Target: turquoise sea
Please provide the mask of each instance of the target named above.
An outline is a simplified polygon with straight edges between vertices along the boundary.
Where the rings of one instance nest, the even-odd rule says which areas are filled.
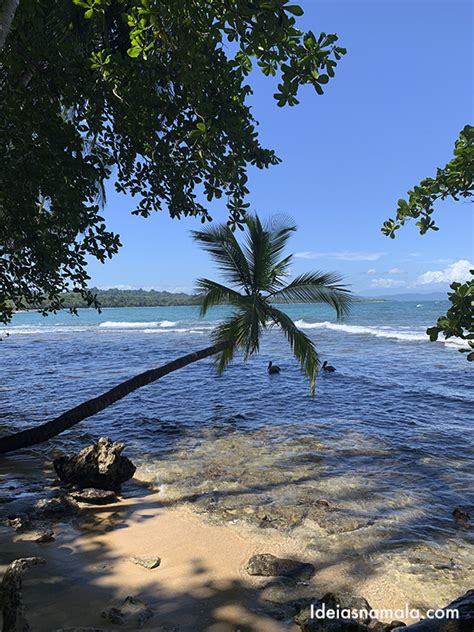
[[[214,521],[245,521],[254,528],[273,528],[292,535],[307,550],[315,550],[327,563],[345,556],[376,569],[394,572],[414,590],[427,590],[427,582],[440,594],[466,590],[474,567],[473,531],[458,529],[451,514],[457,504],[474,510],[474,475],[473,388],[474,366],[460,354],[458,341],[430,343],[424,331],[447,309],[448,302],[384,302],[358,302],[346,322],[337,324],[329,307],[290,305],[284,308],[315,342],[322,360],[328,360],[338,371],[318,377],[315,400],[310,399],[309,387],[279,330],[266,333],[259,355],[244,363],[239,357],[222,377],[216,377],[211,360],[203,360],[138,391],[51,442],[26,452],[24,457],[49,455],[53,449],[75,449],[103,434],[126,443],[128,455],[161,483],[163,498],[184,502]],[[78,317],[63,313],[45,318],[35,313],[18,313],[1,334],[0,433],[43,422],[135,374],[208,345],[213,327],[229,310],[221,307],[202,320],[195,307],[166,307],[80,310]],[[326,499],[335,510],[323,519],[313,508]],[[268,376],[266,368],[270,359],[282,367],[281,375]],[[2,471],[7,470],[14,457],[4,457]]]

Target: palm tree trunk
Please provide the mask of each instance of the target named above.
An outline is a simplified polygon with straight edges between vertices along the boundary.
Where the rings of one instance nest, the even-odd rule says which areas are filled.
[[[0,7],[0,51],[2,50],[5,44],[8,35],[11,29],[14,17],[19,4],[19,0],[3,0]]]
[[[105,409],[134,391],[155,381],[168,374],[197,361],[216,354],[231,346],[233,342],[225,341],[211,346],[193,353],[186,355],[158,368],[152,369],[135,376],[95,398],[85,402],[50,421],[32,428],[0,438],[0,455],[44,442],[70,428],[81,421]]]

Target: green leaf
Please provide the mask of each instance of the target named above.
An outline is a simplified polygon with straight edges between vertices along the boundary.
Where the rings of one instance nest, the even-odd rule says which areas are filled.
[[[304,13],[303,9],[300,6],[296,5],[289,5],[284,7],[285,10],[293,15],[298,16],[302,16]]]
[[[127,52],[128,56],[132,58],[137,58],[141,53],[142,49],[140,47],[136,47],[136,46],[128,49]]]

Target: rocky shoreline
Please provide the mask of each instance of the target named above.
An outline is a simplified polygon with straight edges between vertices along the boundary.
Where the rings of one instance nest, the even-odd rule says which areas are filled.
[[[126,499],[121,496],[121,485],[132,478],[136,469],[129,459],[123,455],[123,446],[101,437],[96,444],[81,451],[78,455],[60,456],[54,460],[54,468],[59,480],[52,484],[49,496],[29,505],[27,499],[20,502],[13,497],[15,489],[1,499],[3,525],[12,532],[43,547],[51,546],[63,529],[70,527],[94,535],[113,531],[126,524],[119,508]],[[256,614],[270,620],[287,624],[292,621],[303,632],[389,632],[400,627],[411,632],[471,632],[474,628],[474,590],[469,591],[447,607],[458,607],[461,614],[460,620],[425,620],[406,627],[404,621],[378,621],[374,616],[359,620],[343,618],[318,620],[310,615],[324,604],[328,607],[338,605],[344,609],[372,610],[367,600],[346,590],[319,594],[311,582],[316,570],[313,564],[304,560],[283,557],[263,552],[250,556],[240,571],[245,578],[266,583],[251,586],[258,596]],[[0,590],[0,602],[3,615],[3,632],[34,631],[29,625],[22,598],[22,576],[34,566],[45,564],[45,559],[41,555],[18,558],[10,563],[5,571]],[[122,629],[147,629],[147,622],[153,619],[159,624],[159,614],[156,609],[138,596],[127,595],[121,602],[101,610],[101,618],[109,624],[121,626]],[[348,528],[337,511],[328,501],[317,499],[303,509],[328,527],[334,525],[334,531]],[[298,516],[293,517],[273,512],[266,507],[257,507],[251,517],[260,520],[260,527],[281,527],[298,520]],[[152,574],[161,570],[162,555],[132,555],[127,558],[128,563]],[[196,498],[194,503],[200,512],[207,510],[212,518],[214,500]],[[456,508],[454,518],[469,526],[469,514],[462,508]],[[157,492],[150,483],[141,487],[142,493]],[[109,509],[103,514],[89,509],[102,507]],[[57,628],[63,630],[79,630],[82,628]],[[47,563],[42,572],[48,576]],[[178,625],[176,631],[189,629]],[[139,498],[139,487],[134,493]],[[225,511],[230,510],[224,502]],[[169,629],[153,627],[149,629]]]

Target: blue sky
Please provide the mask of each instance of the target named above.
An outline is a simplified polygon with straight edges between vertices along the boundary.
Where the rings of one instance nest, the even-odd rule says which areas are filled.
[[[366,295],[383,295],[395,292],[444,290],[450,280],[461,278],[474,259],[472,209],[468,203],[441,202],[436,216],[440,230],[421,237],[413,224],[403,227],[394,241],[383,236],[379,230],[385,218],[394,215],[397,199],[422,178],[432,175],[451,158],[454,141],[464,125],[473,119],[472,6],[469,0],[404,0],[340,1],[300,0],[305,12],[300,25],[315,32],[338,32],[341,45],[349,49],[323,96],[317,96],[309,86],[301,90],[299,107],[279,109],[273,99],[275,81],[256,74],[252,78],[252,105],[263,144],[276,150],[283,164],[265,171],[253,170],[250,175],[250,207],[264,217],[274,213],[285,213],[295,219],[299,229],[289,246],[296,255],[293,273],[316,269],[340,271],[355,292]],[[133,200],[110,190],[105,215],[109,227],[121,235],[123,250],[105,266],[93,261],[89,267],[93,284],[102,287],[146,287],[191,292],[196,276],[217,276],[211,261],[190,241],[189,230],[200,225],[192,219],[172,220],[163,212],[147,219],[131,216]],[[214,219],[225,220],[224,206]]]

